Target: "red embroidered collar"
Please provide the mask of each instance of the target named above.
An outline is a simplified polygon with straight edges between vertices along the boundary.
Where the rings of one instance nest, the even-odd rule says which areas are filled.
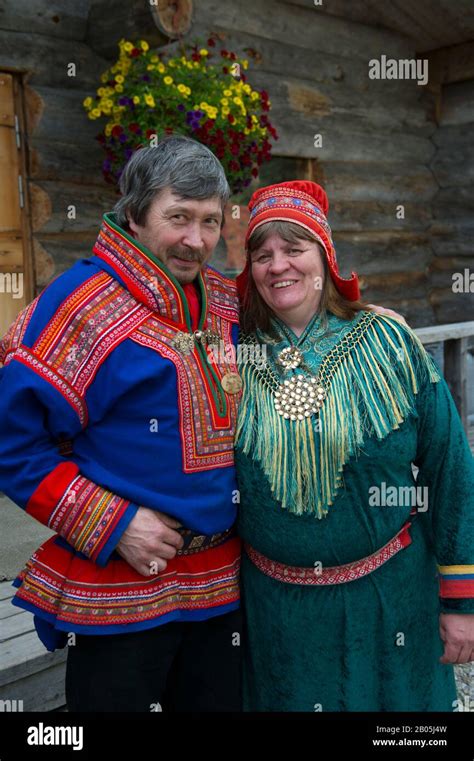
[[[185,330],[193,330],[190,311],[185,292],[179,282],[160,260],[122,228],[116,224],[114,213],[105,214],[93,251],[96,255],[110,266],[125,283],[127,288],[134,297],[164,318],[178,324]],[[206,267],[197,276],[195,282],[201,293],[201,313],[198,328],[206,328],[208,307]]]

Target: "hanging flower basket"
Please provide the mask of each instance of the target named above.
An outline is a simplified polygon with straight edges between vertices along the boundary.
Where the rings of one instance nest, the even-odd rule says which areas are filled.
[[[96,96],[86,98],[83,103],[90,119],[109,118],[105,128],[97,137],[107,154],[102,167],[105,180],[116,185],[129,158],[136,149],[151,144],[167,134],[180,134],[189,136],[208,146],[223,164],[232,192],[239,193],[258,175],[260,165],[271,157],[271,144],[268,137],[279,138],[269,119],[270,101],[267,91],[254,90],[248,82],[245,73],[249,62],[224,49],[217,50],[216,40],[211,36],[205,49],[197,44],[181,46],[181,53],[151,50],[145,40],[135,45],[123,39],[119,43],[120,54],[118,61],[101,76],[102,86],[98,88]]]

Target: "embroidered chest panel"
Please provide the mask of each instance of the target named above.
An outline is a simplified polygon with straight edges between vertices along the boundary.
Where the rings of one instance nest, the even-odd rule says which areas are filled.
[[[175,365],[177,375],[179,419],[182,445],[183,471],[188,473],[221,467],[232,466],[234,462],[233,447],[235,426],[241,393],[235,394],[226,394],[227,409],[224,415],[219,413],[211,387],[215,382],[205,371],[202,357],[195,348],[187,354],[182,352],[173,344],[178,331],[174,325],[170,324],[153,314],[130,335],[131,340],[156,351]],[[225,351],[225,360],[208,346],[207,353],[208,362],[213,368],[219,381],[228,372],[238,373],[234,352]],[[232,343],[232,322],[210,309],[208,313],[207,327],[219,335],[224,347],[228,348]]]

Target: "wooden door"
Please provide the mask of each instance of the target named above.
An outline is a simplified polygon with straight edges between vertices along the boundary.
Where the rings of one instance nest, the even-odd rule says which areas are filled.
[[[19,312],[32,299],[30,264],[31,260],[28,243],[25,195],[25,159],[23,141],[21,98],[21,86],[19,78],[12,74],[0,71],[0,335],[1,337]]]

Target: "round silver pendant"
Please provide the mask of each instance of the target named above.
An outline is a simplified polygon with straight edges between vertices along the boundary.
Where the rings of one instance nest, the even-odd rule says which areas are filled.
[[[326,392],[317,377],[308,377],[301,375],[294,375],[291,379],[285,380],[274,393],[274,404],[278,413],[286,419],[295,420],[302,420],[318,412],[322,406],[326,396]]]

